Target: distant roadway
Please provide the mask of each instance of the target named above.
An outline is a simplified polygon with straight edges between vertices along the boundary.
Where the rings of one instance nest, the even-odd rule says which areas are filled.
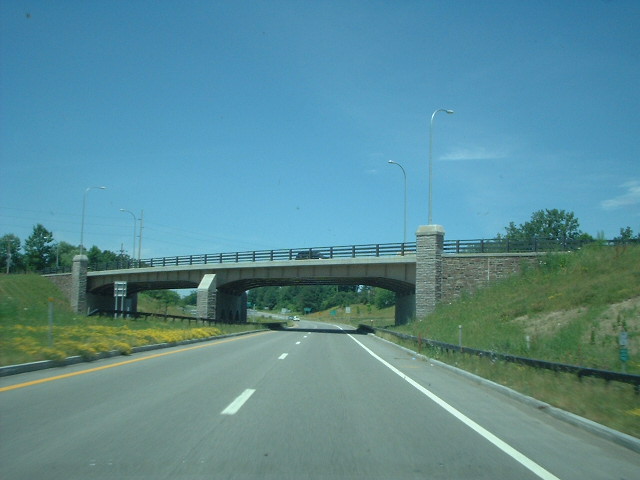
[[[431,363],[416,359],[397,347],[349,329],[301,320],[292,330],[245,335],[49,370],[0,378],[0,477],[4,480],[177,479],[485,479],[496,480],[561,479],[640,479],[640,455],[588,433]]]

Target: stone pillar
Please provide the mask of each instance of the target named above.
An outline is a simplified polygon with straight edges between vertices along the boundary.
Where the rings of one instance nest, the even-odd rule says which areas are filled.
[[[198,318],[217,320],[216,302],[217,298],[217,285],[216,274],[206,274],[202,279],[197,289],[197,314]]]
[[[73,258],[71,279],[70,302],[73,312],[85,315],[87,314],[87,283],[88,257],[85,255],[77,255]]]
[[[443,227],[439,225],[428,225],[419,227],[416,233],[416,316],[418,320],[423,320],[427,315],[435,310],[436,304],[440,301],[442,292],[442,255],[445,231]]]

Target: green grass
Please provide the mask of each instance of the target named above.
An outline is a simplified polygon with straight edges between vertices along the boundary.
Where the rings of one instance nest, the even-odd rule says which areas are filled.
[[[326,311],[316,312],[300,318],[316,321],[329,322],[348,324],[356,326],[360,323],[365,323],[372,326],[379,327],[386,327],[394,324],[395,307],[379,309],[372,305],[356,304],[350,306],[350,311],[348,314],[345,307],[335,307]]]
[[[168,343],[195,338],[200,338],[255,329],[252,325],[216,325],[212,327],[194,322],[164,320],[159,317],[139,320],[102,317],[88,317],[75,314],[70,310],[68,299],[46,278],[36,275],[1,275],[0,280],[0,365],[9,365],[49,359],[60,360],[68,356],[79,355],[90,359],[100,352],[118,350],[125,354],[130,353],[132,347],[157,343]],[[153,313],[164,313],[165,305],[154,305],[151,298],[144,307]],[[53,304],[53,329],[49,329],[49,297]],[[169,310],[169,313],[183,314]]]
[[[469,347],[609,370],[621,370],[618,345],[619,334],[624,329],[628,332],[630,361],[626,365],[628,373],[640,373],[640,247],[601,247],[594,246],[569,254],[555,254],[545,257],[546,263],[539,268],[531,269],[448,304],[440,304],[433,314],[422,320],[395,329],[401,332],[454,344],[458,343],[460,325],[462,326],[463,344]]]

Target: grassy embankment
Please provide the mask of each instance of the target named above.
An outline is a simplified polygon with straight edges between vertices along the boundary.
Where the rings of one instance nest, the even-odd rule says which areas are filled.
[[[460,324],[463,332],[463,345],[480,349],[614,371],[623,371],[618,342],[622,328],[629,333],[629,360],[624,366],[628,373],[640,374],[640,246],[628,247],[593,247],[569,254],[548,255],[540,268],[531,269],[448,304],[442,304],[427,319],[391,329],[423,338],[458,344]],[[640,398],[631,385],[589,378],[579,379],[574,375],[541,370],[469,356],[422,348],[425,355],[459,367],[551,404],[640,438]],[[362,306],[357,314],[353,307],[349,316],[341,308],[334,317],[327,314],[317,315],[321,320],[355,324],[369,322],[369,317]],[[372,317],[377,326],[393,323],[393,308]],[[408,342],[407,347],[418,350],[421,346]],[[395,337],[389,336],[389,340],[399,342]]]
[[[188,339],[203,338],[256,328],[248,325],[217,325],[213,327],[184,321],[166,321],[159,318],[140,319],[136,320],[81,316],[71,312],[68,300],[48,279],[35,275],[0,275],[0,365],[9,365],[41,360],[60,360],[70,356],[79,355],[91,360],[99,352],[117,350],[124,354],[130,353],[133,347],[151,344],[175,342]],[[150,298],[141,296],[139,310],[145,312],[184,315],[183,311],[166,310],[166,306]],[[54,324],[50,338],[48,312],[49,305],[48,298],[52,298],[54,307]]]

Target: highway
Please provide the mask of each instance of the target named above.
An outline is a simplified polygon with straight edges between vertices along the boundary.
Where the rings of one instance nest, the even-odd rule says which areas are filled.
[[[377,338],[337,326],[302,321],[292,330],[258,333],[154,351],[44,371],[26,373],[0,379],[0,476],[3,480],[76,479],[454,479],[529,480],[640,479],[640,455],[559,420],[404,351]]]

